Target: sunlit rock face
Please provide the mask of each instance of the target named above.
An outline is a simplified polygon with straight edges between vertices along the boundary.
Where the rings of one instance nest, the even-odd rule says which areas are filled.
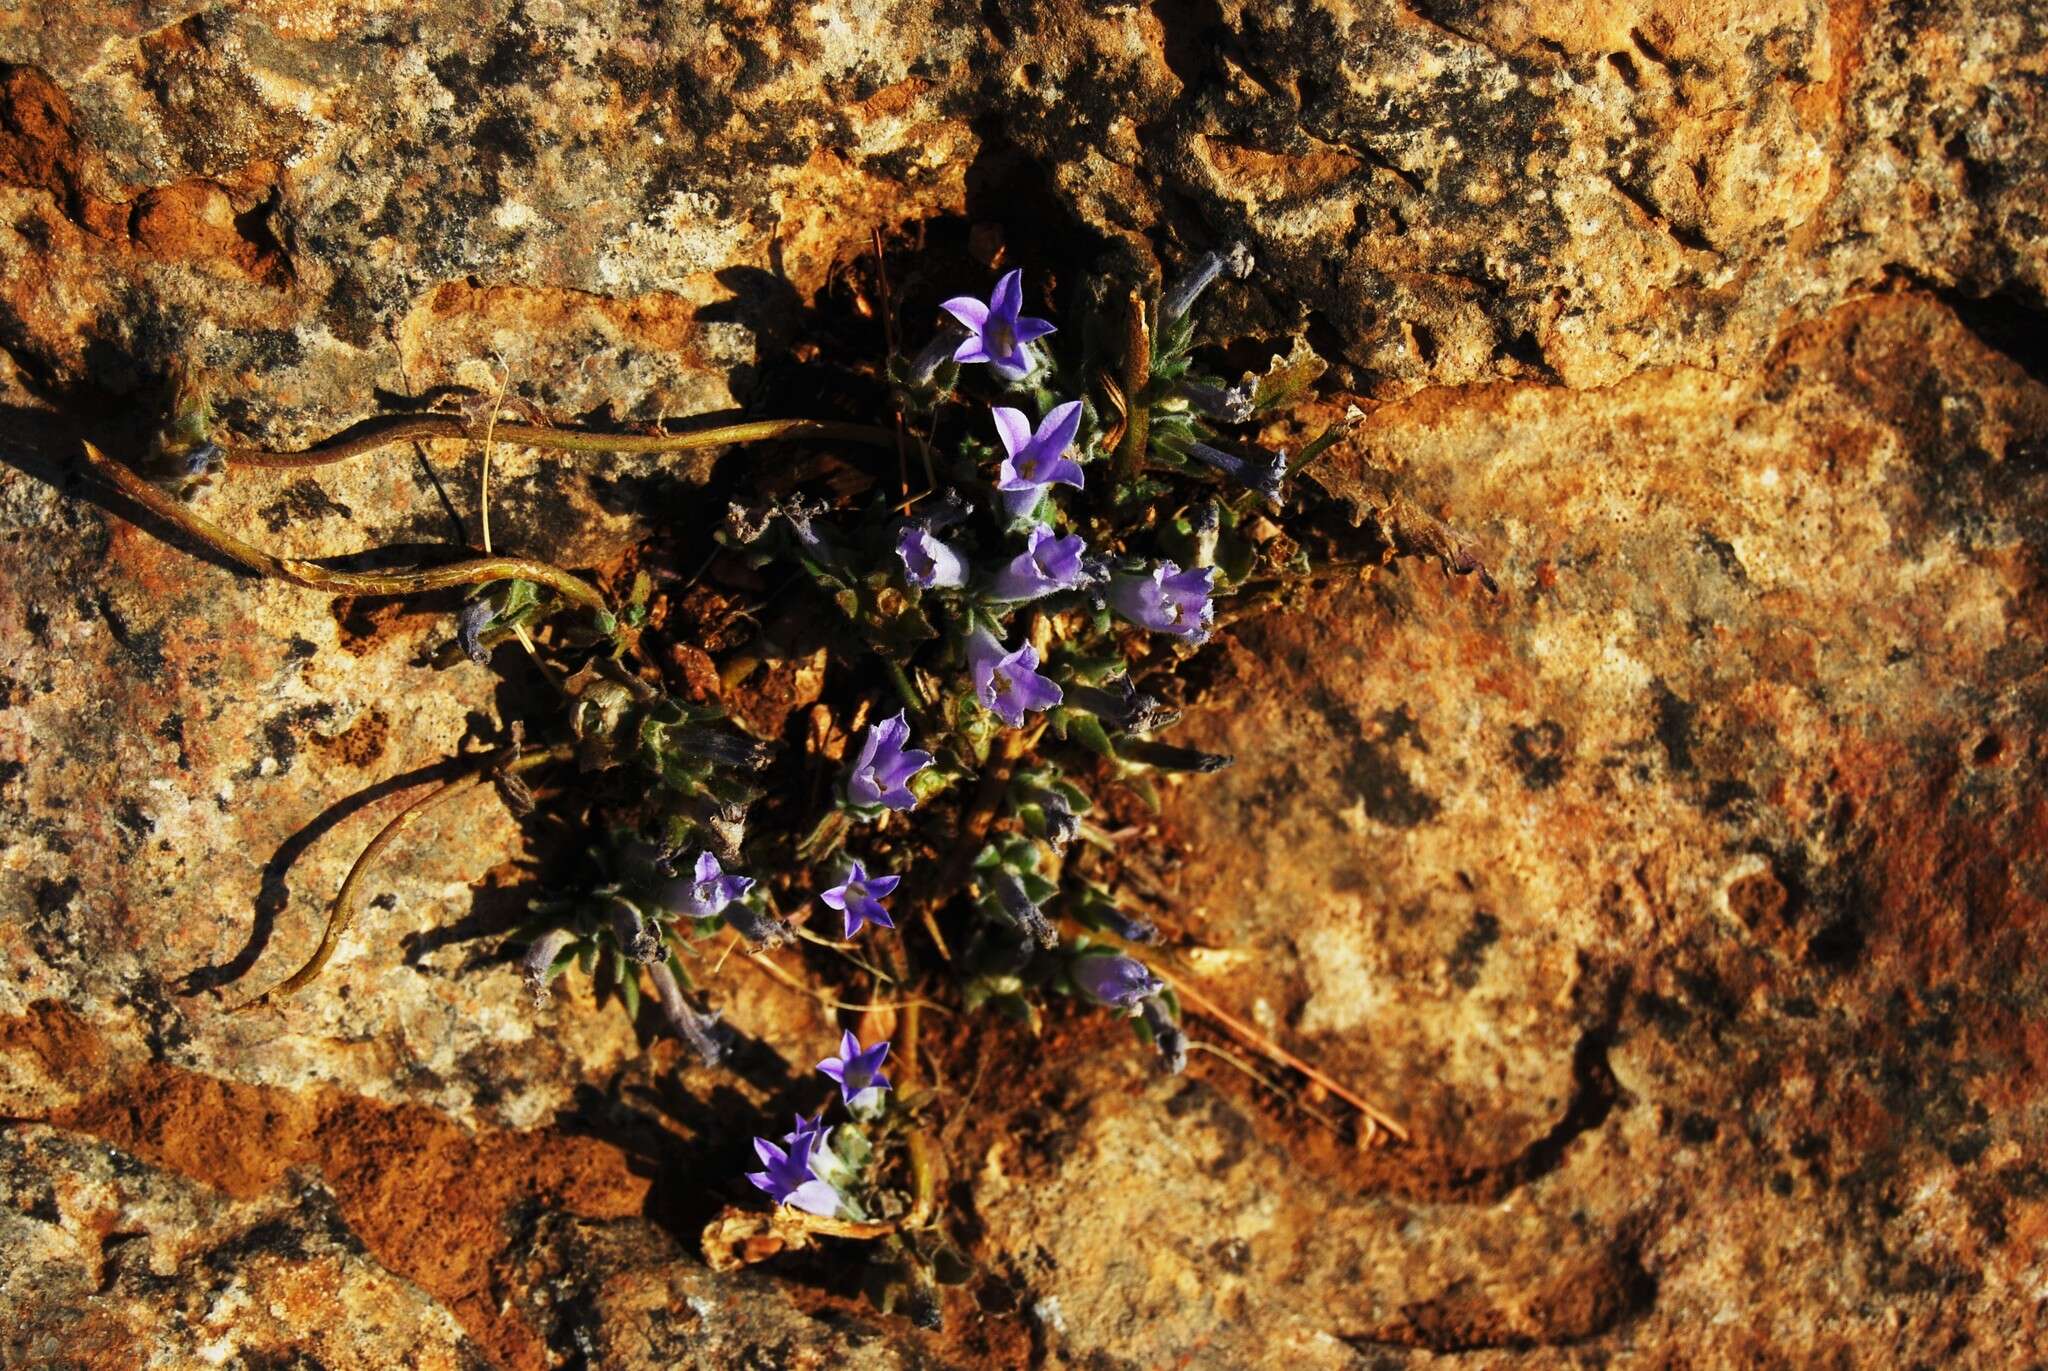
[[[1431,1366],[1468,1352],[1502,1366],[2016,1365],[2040,1338],[2043,1124],[2048,427],[2043,26],[2021,6],[1156,4],[1152,5],[126,4],[109,0],[0,13],[0,1118],[0,1362],[339,1366]],[[1412,1143],[1360,1153],[1312,1114],[1343,1112],[1197,1014],[1188,1074],[1164,1080],[1118,1025],[1062,1009],[1039,1038],[987,1024],[928,1051],[942,1084],[974,1100],[948,1150],[950,1223],[976,1267],[933,1334],[878,1311],[824,1258],[712,1274],[694,1240],[750,1161],[745,1137],[839,1034],[818,1003],[735,959],[706,992],[745,1042],[735,1070],[711,1073],[574,990],[536,1011],[503,944],[532,894],[521,824],[482,791],[398,843],[326,976],[280,1012],[223,1015],[304,958],[348,864],[431,766],[498,730],[497,678],[467,661],[433,671],[452,605],[350,602],[240,577],[119,518],[74,478],[78,439],[133,453],[179,360],[204,370],[224,429],[291,444],[453,386],[505,391],[555,418],[621,425],[754,403],[882,338],[870,256],[880,233],[903,301],[938,303],[910,248],[923,232],[1068,286],[1101,265],[1144,273],[1241,241],[1260,265],[1203,302],[1218,340],[1307,338],[1334,361],[1325,405],[1369,412],[1317,479],[1369,505],[1390,489],[1476,537],[1502,592],[1410,563],[1220,627],[1188,706],[1187,741],[1238,761],[1172,790],[1149,838],[1160,926],[1213,1002],[1401,1119]],[[242,473],[206,497],[208,517],[297,556],[475,536],[475,459],[439,445],[297,476]],[[498,546],[587,565],[619,558],[710,463],[592,462],[500,449],[490,508]]]

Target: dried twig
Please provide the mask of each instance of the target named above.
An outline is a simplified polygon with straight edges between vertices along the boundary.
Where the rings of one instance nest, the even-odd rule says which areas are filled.
[[[1290,1052],[1267,1035],[1233,1015],[1195,987],[1185,976],[1167,973],[1155,967],[1181,999],[1243,1042],[1282,1066],[1297,1072],[1353,1106],[1372,1124],[1405,1143],[1411,1140],[1407,1129],[1383,1110],[1310,1063]]]

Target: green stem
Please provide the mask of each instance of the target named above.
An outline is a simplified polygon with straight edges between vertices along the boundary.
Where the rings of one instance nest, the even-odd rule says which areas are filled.
[[[902,701],[914,713],[921,717],[926,706],[900,663],[885,657],[883,663],[885,673]]]
[[[669,454],[755,442],[796,439],[832,439],[892,447],[897,439],[890,430],[865,425],[802,419],[781,419],[735,423],[676,435],[610,434],[516,423],[494,425],[489,429],[494,440],[512,445],[581,453]],[[281,469],[304,469],[336,463],[404,441],[441,439],[484,440],[486,428],[456,414],[403,415],[372,420],[349,432],[302,451],[277,451],[231,446],[226,449],[229,465]]]

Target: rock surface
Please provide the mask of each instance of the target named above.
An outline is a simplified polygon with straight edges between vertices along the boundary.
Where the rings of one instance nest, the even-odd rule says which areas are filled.
[[[2033,9],[1982,4],[1078,5],[92,3],[0,9],[0,1119],[0,1327],[23,1365],[484,1365],[1441,1366],[2019,1366],[2048,1335],[2048,1195],[2035,1144],[2048,1120],[2048,582],[2048,229],[2048,36]],[[833,1027],[813,1001],[736,960],[713,993],[747,1043],[734,1074],[683,1070],[672,1046],[573,996],[536,1013],[497,951],[529,893],[521,825],[480,793],[409,836],[327,977],[283,1012],[221,1013],[297,964],[360,843],[445,759],[496,728],[495,676],[420,664],[448,635],[447,605],[357,604],[239,578],[115,516],[75,475],[77,439],[133,453],[174,361],[198,360],[230,430],[295,443],[441,387],[506,388],[554,415],[623,423],[755,403],[862,299],[870,243],[968,227],[1060,284],[1102,259],[1153,265],[1242,238],[1263,267],[1209,302],[1235,334],[1309,334],[1371,417],[1320,478],[1340,495],[1382,480],[1479,537],[1503,594],[1408,564],[1232,625],[1190,710],[1189,739],[1238,756],[1236,768],[1174,792],[1160,824],[1162,922],[1183,944],[1176,973],[1402,1119],[1413,1145],[1359,1153],[1218,1053],[1244,1050],[1204,1020],[1188,1077],[1157,1080],[1114,1024],[1055,1013],[1043,1044],[991,1027],[932,1063],[973,1097],[948,1192],[978,1270],[935,1335],[880,1313],[816,1262],[714,1276],[686,1240],[734,1191],[748,1132],[787,1108]],[[206,509],[281,552],[323,554],[475,524],[476,465],[440,449],[301,476],[239,475]],[[640,465],[505,453],[492,485],[499,546],[599,561],[629,545],[675,495]]]

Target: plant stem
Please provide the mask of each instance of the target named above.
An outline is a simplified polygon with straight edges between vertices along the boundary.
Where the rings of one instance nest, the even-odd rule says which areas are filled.
[[[167,493],[87,443],[83,445],[88,464],[129,497],[203,545],[255,573],[310,588],[345,594],[394,596],[514,578],[524,579],[549,587],[570,601],[597,611],[610,612],[604,597],[593,587],[567,571],[536,559],[508,556],[496,556],[401,572],[349,572],[332,570],[303,559],[279,557],[249,544],[202,518]]]
[[[334,900],[319,945],[307,962],[280,984],[228,1012],[237,1014],[249,1012],[295,993],[321,974],[356,915],[361,881],[375,861],[408,827],[433,808],[501,775],[513,775],[549,762],[573,758],[574,749],[566,745],[521,754],[502,764],[494,763],[445,783],[413,802],[385,825],[357,857]]]
[[[902,701],[922,720],[925,702],[921,700],[901,664],[884,656],[883,663],[885,673]]]
[[[579,453],[678,453],[753,442],[808,438],[831,439],[894,447],[897,438],[890,430],[866,425],[802,419],[747,421],[673,435],[611,434],[517,423],[491,425],[495,439],[506,444]],[[229,465],[278,469],[306,469],[344,461],[402,441],[444,439],[482,440],[486,429],[459,415],[429,414],[375,418],[303,451],[277,451],[231,446],[226,449]]]
[[[1150,380],[1151,345],[1142,301],[1136,290],[1129,293],[1122,372],[1120,382],[1127,406],[1126,426],[1115,453],[1115,462],[1118,479],[1126,483],[1136,480],[1142,472],[1149,439],[1149,401],[1145,394]]]

